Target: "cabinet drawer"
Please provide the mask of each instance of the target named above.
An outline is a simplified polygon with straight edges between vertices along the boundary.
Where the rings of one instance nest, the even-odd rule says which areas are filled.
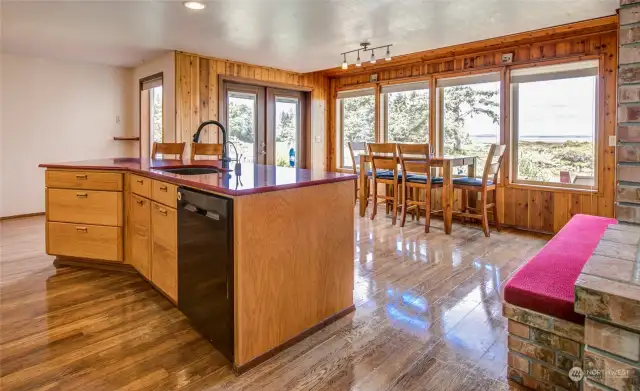
[[[151,208],[152,243],[151,246],[151,281],[168,296],[176,302],[178,301],[177,272],[177,213],[175,209],[168,208],[153,201]]]
[[[129,263],[148,279],[151,279],[151,201],[131,193],[130,199],[128,233]]]
[[[123,258],[122,243],[122,228],[90,225],[86,225],[52,222],[47,222],[47,242],[48,254],[117,262],[122,262]]]
[[[151,198],[151,188],[152,180],[138,175],[131,174],[129,178],[129,187],[131,191],[136,194],[140,195],[144,197]]]
[[[75,190],[65,189],[53,189],[49,188],[47,191],[47,219],[51,221],[101,225],[122,226],[123,214],[123,193],[119,192]]]
[[[164,182],[154,180],[152,184],[152,199],[155,201],[171,207],[176,209],[177,203],[177,186],[175,185]]]
[[[47,187],[92,190],[123,191],[123,173],[96,172],[90,171],[57,171],[47,170],[45,179]]]

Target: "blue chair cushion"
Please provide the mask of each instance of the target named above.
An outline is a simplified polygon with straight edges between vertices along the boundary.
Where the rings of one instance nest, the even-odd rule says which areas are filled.
[[[376,178],[383,179],[393,180],[393,172],[391,171],[378,171],[376,174]],[[403,177],[402,173],[398,173],[398,178],[400,181]],[[411,178],[412,176],[413,175],[408,175],[408,178]]]
[[[460,177],[462,178],[454,178],[453,181],[454,184],[464,185],[477,186],[482,186],[482,179],[480,178]],[[486,185],[492,185],[493,181],[488,180]]]
[[[406,180],[409,182],[426,184],[427,179],[425,175],[412,175]],[[443,178],[441,177],[431,177],[431,183],[434,184],[442,184],[443,182]]]

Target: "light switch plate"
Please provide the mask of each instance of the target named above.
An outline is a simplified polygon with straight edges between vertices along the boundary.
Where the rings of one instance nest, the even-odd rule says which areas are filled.
[[[609,146],[611,147],[615,147],[616,145],[616,136],[614,135],[610,136],[609,137]]]
[[[317,143],[321,143],[322,141],[322,137],[320,136],[315,136],[315,142]]]

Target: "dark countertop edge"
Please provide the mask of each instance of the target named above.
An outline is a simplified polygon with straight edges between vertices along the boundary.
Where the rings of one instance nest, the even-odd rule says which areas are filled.
[[[39,164],[38,167],[43,168],[87,170],[112,171],[125,171],[148,176],[155,179],[165,181],[171,183],[190,187],[204,191],[212,192],[230,196],[240,196],[257,194],[305,187],[333,183],[348,181],[358,179],[358,175],[354,174],[340,173],[344,176],[323,179],[300,183],[292,183],[280,185],[273,185],[251,189],[239,190],[228,189],[210,185],[202,184],[201,182],[191,181],[185,178],[181,178],[165,175],[147,170],[135,169],[128,167],[115,167],[93,166],[89,165],[85,166],[72,166],[61,164],[48,164]]]

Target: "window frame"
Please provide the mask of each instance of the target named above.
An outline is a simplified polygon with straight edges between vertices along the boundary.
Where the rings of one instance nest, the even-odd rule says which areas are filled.
[[[389,131],[388,126],[389,122],[388,109],[388,94],[391,92],[383,92],[384,87],[395,86],[406,84],[426,84],[426,89],[428,92],[428,113],[426,133],[426,142],[431,144],[431,100],[432,86],[431,77],[427,78],[414,78],[410,80],[404,80],[397,82],[392,82],[381,84],[379,92],[380,98],[380,113],[381,117],[380,122],[381,126],[379,139],[389,143]],[[419,89],[408,89],[403,92],[424,90],[424,87]]]
[[[567,192],[603,194],[603,190],[601,186],[601,162],[603,158],[602,147],[605,128],[603,111],[604,107],[603,85],[605,81],[603,72],[604,58],[600,55],[593,55],[550,61],[544,61],[533,64],[516,65],[509,67],[504,80],[506,89],[508,106],[507,111],[509,118],[509,136],[508,160],[509,164],[508,177],[509,175],[508,186],[514,188],[539,188],[549,191],[562,191]],[[595,101],[594,100],[595,127],[593,135],[593,147],[594,165],[593,169],[594,185],[580,185],[569,183],[552,182],[518,179],[518,128],[517,124],[518,118],[517,111],[519,94],[517,93],[518,83],[511,83],[511,70],[542,67],[583,62],[597,61],[598,70],[596,76]]]
[[[336,164],[336,169],[338,170],[351,172],[354,168],[350,165],[343,165],[344,159],[344,146],[345,142],[344,137],[344,131],[343,127],[344,123],[344,110],[343,99],[348,97],[340,97],[340,93],[345,93],[361,91],[373,90],[371,94],[363,94],[359,96],[372,96],[374,99],[374,124],[373,126],[374,142],[378,143],[380,139],[377,129],[377,114],[376,103],[380,99],[375,97],[379,95],[379,87],[372,85],[366,86],[357,86],[357,88],[347,88],[339,90],[337,92],[335,100],[336,114],[336,124],[337,136],[336,155],[337,159]]]
[[[152,121],[152,107],[151,100],[152,98],[151,89],[159,85],[163,87],[162,100],[162,118],[161,122],[162,130],[162,142],[165,142],[166,129],[164,125],[165,115],[165,98],[164,79],[163,72],[160,72],[138,79],[138,117],[139,136],[140,140],[139,145],[139,156],[150,156],[154,141],[153,141],[151,125]],[[143,153],[145,142],[148,147],[146,152]],[[145,126],[148,129],[144,130]]]
[[[505,92],[505,73],[506,67],[502,66],[500,67],[492,67],[487,69],[448,73],[434,76],[433,86],[436,94],[436,107],[434,111],[436,115],[435,121],[436,125],[435,140],[437,154],[444,155],[444,139],[445,135],[444,122],[444,94],[442,90],[446,86],[438,87],[438,81],[442,79],[452,79],[456,78],[460,79],[471,78],[479,76],[494,74],[498,75],[498,82],[500,86],[500,91],[498,97],[499,107],[498,111],[499,121],[497,144],[506,143],[504,131],[505,127]],[[498,176],[498,183],[503,183],[504,166],[508,159],[503,159],[503,163]],[[475,171],[475,177],[480,179],[483,175],[484,169],[476,164]]]

